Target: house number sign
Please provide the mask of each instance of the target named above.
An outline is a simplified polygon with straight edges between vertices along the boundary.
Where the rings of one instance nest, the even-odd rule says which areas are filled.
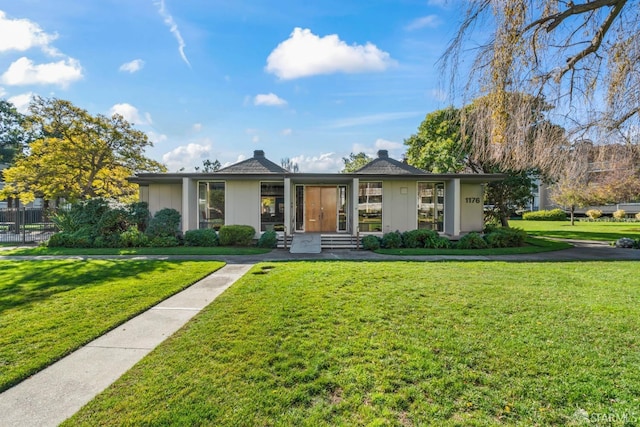
[[[479,204],[481,200],[480,197],[467,197],[466,199],[465,197],[465,202],[471,204]]]

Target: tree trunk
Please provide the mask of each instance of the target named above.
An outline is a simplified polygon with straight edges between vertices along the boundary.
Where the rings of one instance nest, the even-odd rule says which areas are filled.
[[[570,213],[571,224],[572,226],[575,225],[574,220],[574,218],[575,206],[571,206]]]

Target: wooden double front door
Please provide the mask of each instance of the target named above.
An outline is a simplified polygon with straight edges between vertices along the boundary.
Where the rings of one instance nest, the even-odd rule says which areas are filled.
[[[305,209],[305,232],[336,232],[337,226],[337,188],[334,186],[305,186],[305,193],[304,201]]]

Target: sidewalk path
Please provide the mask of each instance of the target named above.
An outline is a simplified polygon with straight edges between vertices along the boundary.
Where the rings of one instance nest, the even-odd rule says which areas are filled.
[[[162,302],[22,382],[0,394],[0,426],[40,427],[56,426],[71,416],[117,379],[163,341],[185,324],[251,268],[252,264],[229,264],[179,293]]]

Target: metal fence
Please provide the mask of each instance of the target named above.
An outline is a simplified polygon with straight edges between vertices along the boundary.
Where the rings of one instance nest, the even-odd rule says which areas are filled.
[[[56,212],[50,209],[34,208],[6,208],[0,210],[0,244],[5,243],[25,244],[36,243],[46,240],[57,231],[57,230],[50,218]]]

